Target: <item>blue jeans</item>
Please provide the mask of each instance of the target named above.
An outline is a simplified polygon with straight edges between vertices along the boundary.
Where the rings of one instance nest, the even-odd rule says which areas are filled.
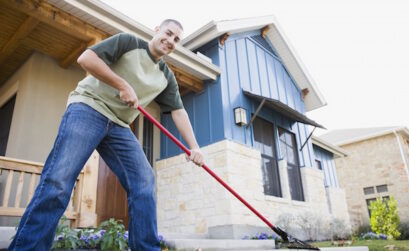
[[[57,225],[69,202],[74,184],[81,170],[92,153],[96,149],[104,160],[115,174],[126,191],[129,210],[129,245],[132,250],[146,251],[151,250],[160,250],[160,244],[157,232],[155,192],[155,180],[153,171],[139,143],[130,129],[117,125],[84,103],[72,103],[67,109],[62,119],[55,143],[45,163],[39,184],[20,222],[15,238],[9,246],[9,250],[50,250],[54,238]]]

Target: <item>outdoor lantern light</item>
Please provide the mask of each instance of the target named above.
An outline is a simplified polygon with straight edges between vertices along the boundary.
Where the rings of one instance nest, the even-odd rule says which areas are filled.
[[[236,125],[243,126],[247,124],[247,112],[245,108],[240,107],[236,107],[235,109],[234,107],[234,111],[235,123]]]

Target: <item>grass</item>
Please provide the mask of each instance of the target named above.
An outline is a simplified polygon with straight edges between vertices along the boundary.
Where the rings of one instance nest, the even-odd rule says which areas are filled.
[[[391,250],[396,251],[409,251],[409,240],[358,240],[357,241],[353,241],[355,242],[350,246],[368,246],[369,250],[370,251],[387,251]],[[332,243],[328,241],[329,242],[318,242],[312,244],[319,247],[334,247],[334,246],[330,244]]]

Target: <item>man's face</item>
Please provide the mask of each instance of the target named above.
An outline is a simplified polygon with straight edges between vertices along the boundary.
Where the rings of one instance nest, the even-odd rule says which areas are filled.
[[[174,51],[176,44],[180,42],[183,31],[179,26],[172,22],[168,22],[170,23],[165,24],[160,27],[156,27],[155,30],[155,34],[152,40],[153,49],[155,54],[160,57],[164,55],[167,55]]]

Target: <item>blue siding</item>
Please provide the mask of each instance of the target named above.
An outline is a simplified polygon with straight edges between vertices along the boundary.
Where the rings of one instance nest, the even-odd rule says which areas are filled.
[[[335,165],[335,160],[334,162],[333,154],[315,145],[313,147],[316,158],[316,159],[320,161],[322,166],[324,178],[324,185],[327,187],[339,187]]]
[[[266,48],[270,42],[263,43],[260,39],[260,31],[231,35],[222,48],[216,39],[212,41],[197,50],[212,59],[213,63],[219,66],[223,72],[217,81],[206,83],[202,92],[198,94],[191,93],[181,98],[189,115],[200,146],[208,145],[224,139],[229,139],[253,147],[252,128],[241,127],[234,124],[234,108],[240,106],[246,108],[248,112],[248,122],[260,103],[254,101],[243,95],[242,90],[244,89],[263,96],[278,100],[296,110],[305,114],[305,106],[301,96],[301,92],[296,85],[293,79],[288,73],[281,61],[274,52],[274,48]],[[296,135],[298,150],[309,135],[308,127],[304,124],[293,121],[267,108],[263,108],[259,115],[274,124],[277,134],[277,127],[281,127],[292,132]],[[314,155],[310,141],[299,154],[300,165],[312,167],[314,163]],[[161,158],[168,157],[181,152],[169,143],[169,140],[162,136],[161,141]],[[164,115],[161,120],[165,125],[169,125],[171,132],[179,135],[176,131],[172,121],[170,115]]]

